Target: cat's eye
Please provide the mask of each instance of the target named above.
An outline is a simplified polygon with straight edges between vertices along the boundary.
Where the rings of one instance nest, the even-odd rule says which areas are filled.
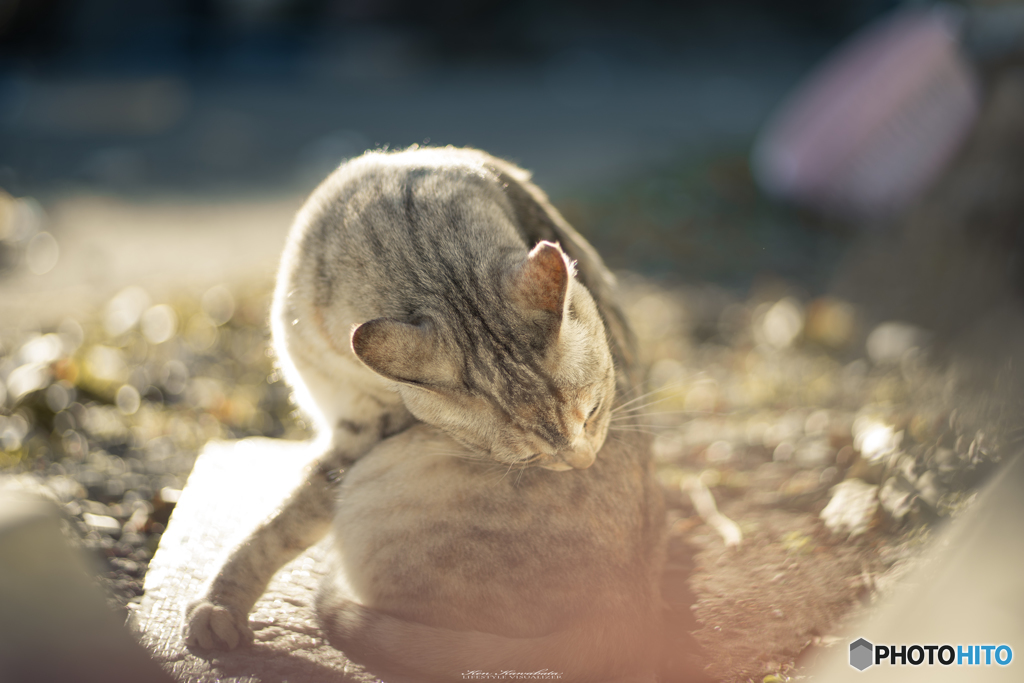
[[[600,407],[601,403],[600,401],[596,403],[587,416],[585,423],[585,425],[589,424],[594,415],[595,415]]]

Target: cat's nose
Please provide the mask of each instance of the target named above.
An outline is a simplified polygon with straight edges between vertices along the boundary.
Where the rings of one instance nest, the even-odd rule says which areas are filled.
[[[590,467],[594,462],[596,458],[596,454],[594,450],[589,448],[579,448],[569,450],[561,451],[557,454],[559,458],[574,469],[585,469]]]

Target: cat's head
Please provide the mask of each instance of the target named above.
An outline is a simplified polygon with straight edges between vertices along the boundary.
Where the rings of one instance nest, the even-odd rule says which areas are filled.
[[[590,467],[607,434],[615,386],[615,373],[602,319],[588,290],[574,278],[573,265],[557,244],[542,241],[522,260],[499,278],[499,283],[476,303],[467,298],[445,311],[420,311],[414,319],[402,321],[389,318],[374,319],[354,328],[351,341],[354,352],[370,369],[397,383],[407,408],[420,420],[439,427],[474,450],[504,465],[537,466],[555,470]]]

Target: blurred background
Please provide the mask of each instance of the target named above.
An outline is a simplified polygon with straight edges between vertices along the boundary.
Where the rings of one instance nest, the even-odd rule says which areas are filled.
[[[12,193],[90,189],[124,192],[304,191],[343,157],[376,146],[402,147],[415,143],[475,145],[537,169],[539,182],[557,191],[610,179],[646,164],[729,145],[743,146],[788,87],[838,40],[896,3],[883,0],[842,0],[825,7],[805,0],[611,3],[448,0],[428,5],[408,1],[316,0],[156,0],[142,4],[119,0],[5,0],[0,17],[4,160],[3,183]]]
[[[873,593],[916,533],[953,514],[1017,442],[1024,210],[1024,4],[1013,0],[933,3],[886,0],[636,0],[632,2],[435,0],[0,0],[0,471],[41,481],[97,558],[110,603],[123,612],[140,603],[145,570],[197,454],[209,438],[308,435],[273,365],[265,322],[274,271],[292,216],[316,184],[343,160],[367,150],[450,144],[478,147],[526,167],[563,213],[621,276],[625,301],[650,363],[655,447],[678,537],[705,553],[697,614],[720,681],[793,672],[795,654],[820,641],[851,600]],[[684,489],[698,476],[751,539],[745,559],[721,570],[721,540],[693,525]],[[759,617],[725,634],[714,625],[736,621],[736,606],[707,596],[747,593],[754,605],[765,599],[761,581],[799,556],[808,573],[758,608]],[[867,503],[823,519],[834,485],[862,481]],[[850,559],[827,535],[837,530],[872,540]],[[768,626],[762,618],[782,609],[788,618]]]
[[[0,189],[29,202],[7,203],[0,235],[0,280],[5,288],[0,317],[9,323],[38,319],[41,311],[111,295],[119,286],[172,273],[177,280],[272,266],[284,228],[303,196],[343,159],[368,149],[450,144],[477,146],[525,166],[615,266],[680,281],[711,282],[745,290],[760,276],[777,275],[819,292],[834,284],[839,260],[866,224],[878,226],[930,187],[964,147],[999,61],[1019,47],[1020,3],[994,0],[942,5],[891,0],[838,0],[825,6],[804,0],[610,3],[451,0],[435,3],[310,0],[82,0],[4,0],[0,6]],[[807,78],[854,40],[898,14],[911,17],[816,80]],[[15,285],[19,265],[53,274]],[[889,62],[872,64],[862,54],[888,54]],[[998,229],[1005,243],[1017,240],[1006,226]]]
[[[838,41],[895,3],[878,0],[845,0],[828,6],[797,0],[771,2],[499,3],[464,0],[436,3],[301,0],[117,1],[4,0],[0,20],[0,186],[15,197],[32,196],[46,212],[47,230],[62,244],[63,266],[87,249],[94,277],[111,278],[119,257],[97,255],[107,242],[94,233],[80,246],[74,225],[89,219],[112,227],[130,221],[135,234],[154,229],[126,213],[155,202],[177,212],[241,199],[279,207],[271,228],[257,221],[244,231],[247,250],[277,249],[288,217],[303,196],[341,160],[367,149],[419,144],[476,146],[532,169],[539,184],[571,210],[636,181],[627,193],[654,197],[654,213],[678,213],[699,226],[691,233],[664,224],[657,249],[635,243],[626,253],[610,255],[615,266],[647,268],[693,280],[712,278],[744,286],[762,266],[794,274],[815,260],[825,238],[811,231],[796,232],[762,207],[745,207],[759,225],[736,229],[768,231],[780,245],[764,259],[723,253],[723,241],[700,219],[730,194],[755,194],[744,159],[756,131],[794,83]],[[132,256],[133,278],[162,269],[151,245]],[[596,212],[593,231],[621,232],[620,224],[596,225],[606,209]],[[653,168],[693,178],[647,178]],[[760,251],[764,245],[751,234],[744,251]],[[184,231],[198,216],[175,216]],[[711,179],[704,172],[712,158],[720,161]],[[821,269],[813,265],[807,276],[822,283]],[[30,228],[7,229],[24,240]],[[83,281],[78,271],[65,285]]]

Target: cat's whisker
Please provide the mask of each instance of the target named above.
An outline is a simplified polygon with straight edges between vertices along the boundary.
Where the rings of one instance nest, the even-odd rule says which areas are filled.
[[[645,388],[645,382],[638,382],[632,386],[627,390],[621,391],[622,398],[625,398],[635,394]]]
[[[472,454],[453,452],[446,453],[436,453],[439,455],[456,458],[464,461],[478,463],[487,461],[487,458]]]
[[[665,428],[665,426],[656,424],[636,423],[626,423],[608,427],[610,429],[614,429],[618,430],[634,428],[638,427],[647,428]]]
[[[608,431],[623,432],[629,432],[649,435],[654,436],[658,434],[658,432],[653,430],[638,428],[615,428]]]
[[[487,458],[481,454],[475,451],[467,449],[445,448],[437,446],[424,449],[421,452],[426,455],[441,455],[459,457],[466,459],[482,460]]]
[[[652,391],[649,391],[612,408],[612,413],[619,411],[644,399],[648,397],[657,393],[657,389]]]
[[[512,470],[513,470],[515,463],[509,463],[508,467],[505,471],[503,475],[499,478],[499,482],[505,479]]]
[[[634,406],[624,410],[612,409],[611,414],[616,416],[621,415],[626,415],[634,413],[643,412],[647,410],[649,406],[648,404],[642,404],[638,406]]]
[[[631,401],[640,399],[644,396],[649,395],[663,391],[673,390],[683,386],[687,383],[687,379],[678,379],[650,390],[644,394],[635,396]],[[641,382],[631,388],[627,391],[622,393],[621,398],[627,398],[648,387],[647,382]]]
[[[678,394],[673,394],[650,402],[645,404],[636,405],[625,409],[614,409],[610,412],[614,415],[620,415],[647,411],[651,407],[669,400],[677,398]]]
[[[685,411],[660,411],[652,413],[645,411],[635,411],[621,415],[612,415],[610,420],[636,420],[637,418],[641,418],[648,415],[665,415],[671,413],[682,413]]]
[[[609,422],[624,422],[642,417],[671,416],[704,415],[713,414],[713,411],[701,410],[671,410],[673,411],[638,412],[634,414],[621,415],[613,416]]]
[[[485,455],[474,451],[462,450],[428,449],[421,452],[422,456],[437,456],[450,457],[474,464],[498,464]]]
[[[612,413],[615,414],[629,411],[624,410],[630,406],[635,406],[629,410],[641,410],[652,405],[666,401],[679,396],[678,392],[672,393],[652,401],[636,406],[638,402],[666,391],[671,387],[661,387],[661,388],[653,390],[612,408]]]
[[[514,483],[512,487],[518,487],[519,483],[521,480],[524,473],[527,468],[525,467],[520,468]]]
[[[643,399],[652,399],[645,402],[628,406],[623,405],[616,409],[620,412],[625,408],[636,410],[670,400],[682,398],[683,394],[679,391],[673,390],[667,390],[663,388],[648,393]]]
[[[494,483],[499,483],[506,479],[511,472],[516,469],[512,463]],[[518,479],[512,480],[512,486],[513,488],[518,484]]]
[[[650,422],[631,422],[623,422],[616,424],[610,425],[608,429],[625,429],[638,427],[645,428],[652,428],[665,429],[669,426],[661,424],[657,424]]]
[[[635,386],[623,395],[622,398],[629,398],[629,402],[638,400],[645,396],[667,387],[661,387],[654,389],[650,388],[646,383],[642,383]],[[635,396],[630,396],[630,394],[635,394]]]

